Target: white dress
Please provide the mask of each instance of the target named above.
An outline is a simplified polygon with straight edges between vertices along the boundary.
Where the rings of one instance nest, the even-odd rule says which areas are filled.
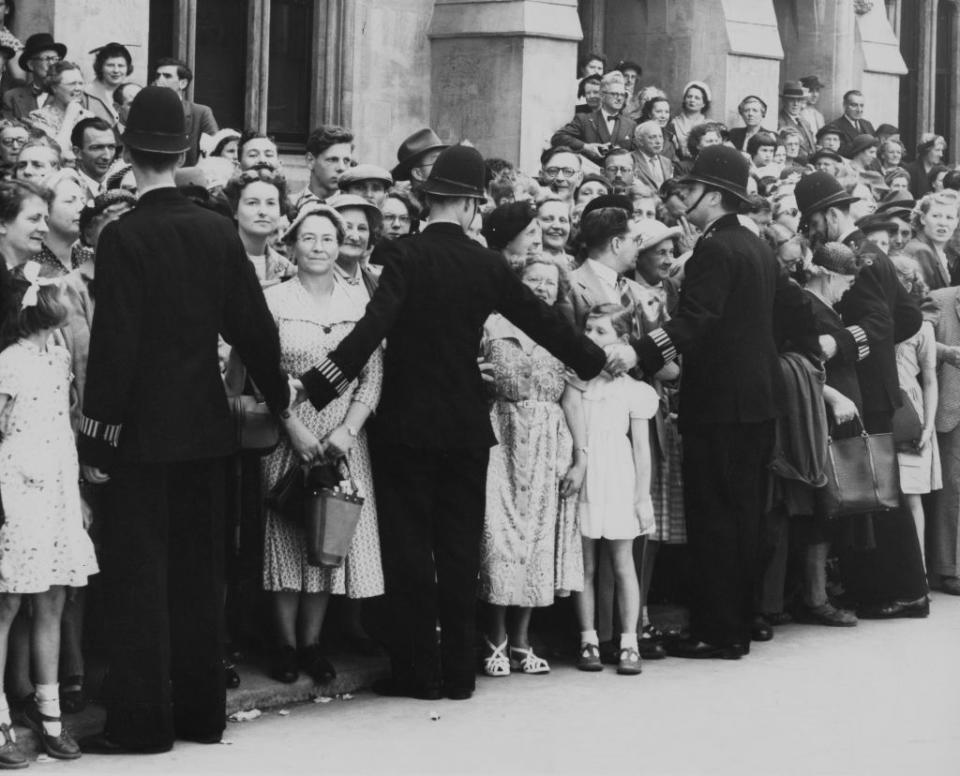
[[[63,347],[51,346],[44,350],[22,340],[0,352],[0,392],[10,397],[0,419],[0,490],[5,516],[0,533],[0,593],[41,593],[56,585],[79,587],[87,585],[87,577],[98,572],[93,545],[83,526],[79,489],[79,471],[75,440],[70,421],[70,355]]]
[[[921,421],[925,418],[923,391],[918,378],[923,368],[936,370],[936,341],[932,325],[925,321],[914,335],[896,345],[896,360],[898,371],[899,384]],[[928,444],[920,452],[898,451],[897,455],[900,473],[901,492],[905,494],[926,494],[943,487],[941,463],[937,436],[935,433]]]
[[[578,508],[582,537],[594,539],[630,539],[653,532],[655,524],[650,493],[636,495],[636,471],[631,441],[628,435],[632,418],[648,421],[655,415],[659,405],[658,393],[650,386],[625,375],[612,379],[602,375],[587,383],[582,398],[587,433],[588,461],[584,483],[579,495]],[[644,429],[645,439],[650,438]]]

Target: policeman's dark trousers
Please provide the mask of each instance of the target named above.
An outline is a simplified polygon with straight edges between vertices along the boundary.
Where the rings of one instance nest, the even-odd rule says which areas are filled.
[[[692,575],[692,597],[690,615],[690,634],[693,639],[724,646],[736,643],[749,646],[758,568],[767,476],[774,431],[773,421],[745,424],[722,423],[695,425],[682,431],[684,495]]]
[[[109,525],[104,526],[101,559],[105,605],[109,626],[109,671],[105,696],[107,711],[106,733],[113,742],[132,749],[170,746],[176,738],[215,738],[225,728],[225,687],[221,659],[221,632],[223,612],[224,511],[226,459],[118,466],[112,473],[112,492],[115,504]]]
[[[472,690],[475,686],[475,663],[474,652],[476,599],[485,504],[485,486],[489,449],[423,450],[392,444],[376,437],[371,444],[387,602],[391,618],[390,654],[393,679],[400,686],[414,690],[450,688]],[[441,644],[437,644],[436,623],[440,620]]]

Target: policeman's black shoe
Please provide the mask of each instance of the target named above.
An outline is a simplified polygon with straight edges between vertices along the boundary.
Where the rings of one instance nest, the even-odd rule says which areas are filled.
[[[766,619],[761,615],[755,615],[752,621],[751,628],[751,640],[759,642],[765,642],[774,639],[774,629]]]
[[[690,638],[685,639],[671,640],[666,642],[665,646],[667,654],[671,656],[690,659],[715,659],[738,660],[748,652],[742,644],[718,645],[700,641]]]
[[[80,751],[86,754],[107,755],[129,755],[158,754],[168,752],[173,748],[173,743],[160,744],[133,748],[121,745],[109,738],[105,733],[101,732],[80,739],[79,743]]]
[[[926,618],[929,614],[929,600],[925,597],[915,601],[907,602],[895,601],[884,604],[861,607],[857,609],[857,615],[862,619],[884,619],[907,618]]]
[[[299,677],[297,655],[296,649],[289,645],[283,645],[278,647],[274,655],[270,672],[271,677],[280,682],[290,684],[296,681]]]
[[[225,684],[228,689],[235,689],[240,686],[240,677],[233,663],[226,658],[222,658],[222,667],[224,672]]]
[[[472,698],[474,690],[472,688],[456,686],[444,686],[443,693],[444,697],[451,700],[466,700]]]
[[[443,696],[439,688],[431,686],[419,685],[403,682],[398,682],[391,678],[385,678],[373,682],[371,688],[374,693],[386,697],[408,697],[423,700],[440,700]]]

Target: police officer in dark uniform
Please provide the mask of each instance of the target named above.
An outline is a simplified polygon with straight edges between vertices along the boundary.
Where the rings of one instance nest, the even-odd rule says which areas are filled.
[[[846,328],[836,335],[837,352],[825,354],[856,366],[863,407],[862,425],[870,434],[891,432],[893,413],[901,403],[894,345],[912,336],[920,327],[923,315],[899,281],[894,265],[878,245],[869,241],[857,227],[848,209],[857,198],[849,194],[831,174],[817,171],[800,179],[794,191],[801,214],[801,227],[806,229],[814,242],[840,241],[857,253],[861,267],[854,282],[836,306]],[[924,617],[929,611],[926,578],[918,539],[911,515],[904,508],[872,515],[875,548],[871,552],[848,548],[840,555],[844,585],[857,608],[858,615],[865,618]]]
[[[224,511],[226,460],[236,450],[235,435],[219,370],[217,347],[219,334],[235,347],[274,412],[287,412],[290,392],[286,376],[279,370],[279,338],[252,267],[230,221],[186,200],[174,186],[174,170],[189,146],[178,95],[161,87],[146,87],[134,99],[123,138],[141,195],[135,209],[104,229],[97,246],[96,313],[92,329],[85,399],[78,443],[85,478],[94,482],[110,481],[114,517],[103,526],[102,566],[110,637],[106,727],[102,733],[81,741],[82,750],[97,753],[141,753],[169,751],[175,739],[212,743],[220,741],[225,723],[225,690],[220,647],[223,600]]]
[[[738,659],[749,651],[755,586],[757,581],[766,479],[782,388],[776,338],[805,339],[814,332],[811,310],[799,287],[782,277],[770,248],[738,220],[737,211],[747,198],[748,162],[738,151],[718,145],[701,151],[690,174],[680,182],[686,185],[687,218],[704,232],[685,267],[685,276],[676,315],[663,326],[619,349],[610,366],[638,364],[645,374],[653,374],[680,355],[684,356],[678,416],[682,437],[684,494],[693,582],[689,637],[666,643],[668,654],[681,657]]]
[[[372,260],[384,266],[379,285],[362,319],[328,358],[300,378],[310,400],[319,410],[340,394],[357,375],[374,349],[386,338],[383,388],[371,447],[388,605],[392,619],[391,657],[392,680],[374,688],[386,694],[428,698],[469,699],[475,686],[474,617],[489,446],[495,444],[477,361],[482,325],[495,309],[588,380],[604,368],[606,353],[576,331],[562,314],[542,303],[520,282],[501,255],[477,245],[464,234],[484,196],[485,165],[481,155],[472,147],[454,146],[442,152],[421,190],[431,208],[427,227],[419,235],[377,245]],[[439,615],[442,647],[438,648],[436,630]]]

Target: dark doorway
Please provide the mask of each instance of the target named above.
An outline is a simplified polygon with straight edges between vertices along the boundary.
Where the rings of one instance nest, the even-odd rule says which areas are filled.
[[[244,129],[244,106],[246,66],[248,0],[198,0],[196,27],[196,52],[194,96],[195,101],[211,107],[220,127],[230,127],[240,130]]]
[[[271,0],[271,8],[268,95],[268,131],[280,143],[302,146],[310,129],[310,99],[314,52],[313,39],[313,0]]]

